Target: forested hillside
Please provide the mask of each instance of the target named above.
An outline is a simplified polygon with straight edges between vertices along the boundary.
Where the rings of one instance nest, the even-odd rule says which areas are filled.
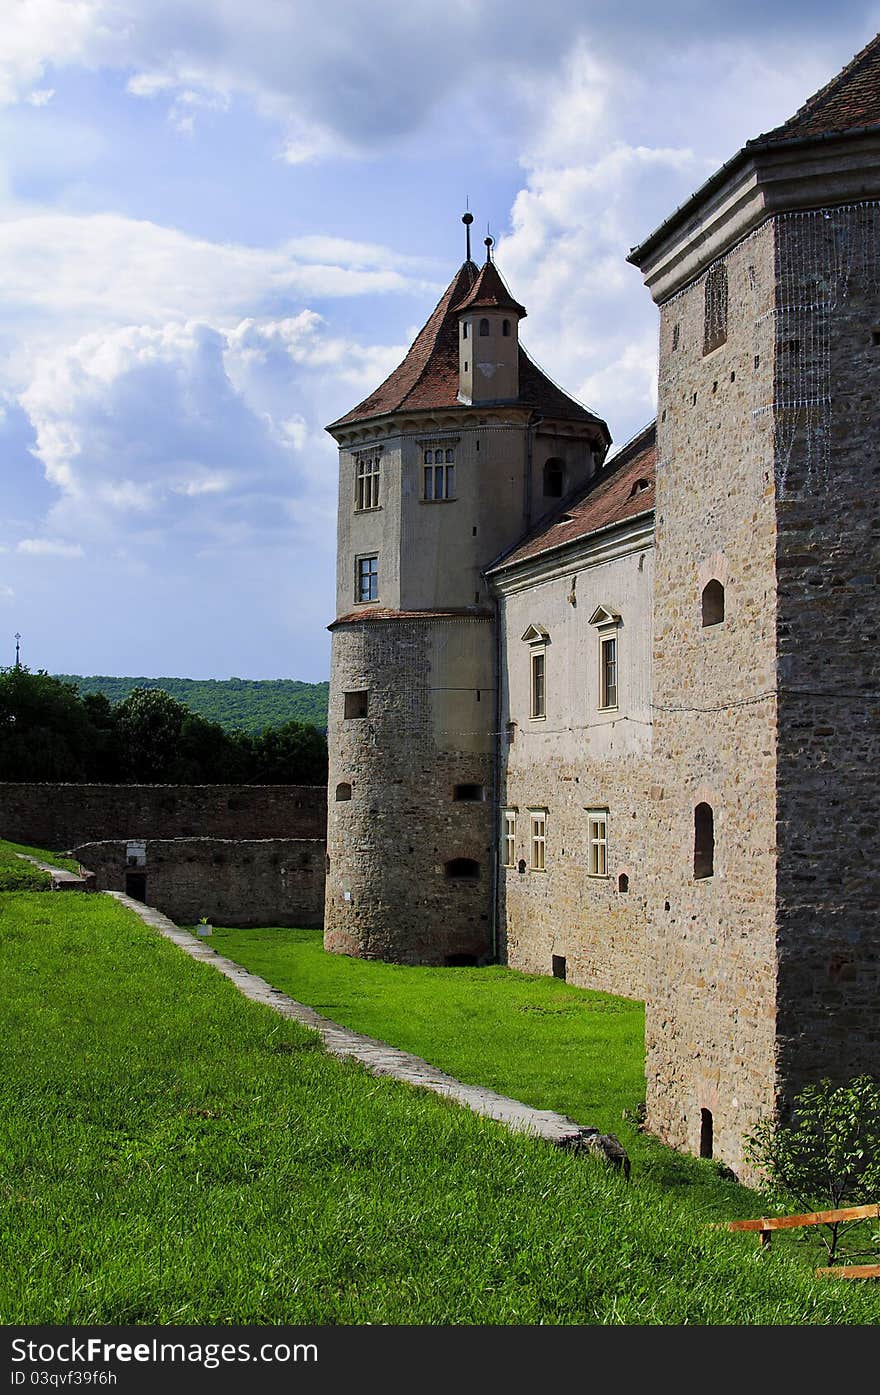
[[[226,680],[200,680],[164,677],[158,678],[98,676],[54,675],[78,686],[81,695],[103,693],[113,705],[124,700],[135,688],[162,689],[192,711],[226,728],[256,734],[268,727],[276,727],[294,720],[327,729],[328,682],[313,684],[288,679],[248,680],[233,678]]]

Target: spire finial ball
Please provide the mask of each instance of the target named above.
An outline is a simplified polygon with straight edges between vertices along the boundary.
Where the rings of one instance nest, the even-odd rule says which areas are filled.
[[[466,212],[462,217],[461,221],[467,226],[471,225],[473,223],[474,219],[473,215],[470,212]]]

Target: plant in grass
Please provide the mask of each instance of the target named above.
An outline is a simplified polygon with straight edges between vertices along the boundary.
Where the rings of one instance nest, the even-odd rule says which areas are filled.
[[[795,1098],[788,1123],[764,1119],[745,1140],[745,1154],[767,1179],[766,1189],[772,1200],[787,1209],[794,1205],[801,1211],[835,1210],[880,1202],[880,1082],[864,1074],[838,1086],[827,1079],[805,1086]],[[842,1241],[857,1222],[835,1221],[816,1228],[832,1265],[842,1250]],[[848,1258],[876,1251],[847,1249]]]

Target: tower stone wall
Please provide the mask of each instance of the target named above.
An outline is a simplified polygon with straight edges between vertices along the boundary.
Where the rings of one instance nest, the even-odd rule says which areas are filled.
[[[877,413],[880,390],[880,205],[870,202],[784,216],[777,220],[776,275],[776,447],[779,723],[777,776],[779,1073],[783,1105],[804,1081],[880,1072],[880,869],[877,858],[877,830],[880,825],[880,610],[880,515],[877,490],[880,479]]]
[[[661,307],[653,658],[653,780],[646,816],[650,821],[650,987],[646,1009],[647,1113],[648,1127],[676,1147],[699,1153],[704,1110],[712,1116],[714,1154],[739,1169],[742,1133],[775,1106],[776,1034],[775,810],[776,746],[775,496],[773,423],[775,255],[774,226],[767,222]],[[714,859],[710,875],[695,866],[696,806],[709,805],[714,823]],[[723,343],[707,348],[707,325],[713,289],[726,277],[726,330]],[[724,617],[719,623],[703,624],[702,592],[712,580],[724,589]]]

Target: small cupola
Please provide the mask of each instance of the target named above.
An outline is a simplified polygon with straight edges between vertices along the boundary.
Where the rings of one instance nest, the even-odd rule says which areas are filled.
[[[518,323],[526,314],[526,309],[511,296],[492,259],[493,238],[486,236],[486,261],[469,292],[453,309],[458,318],[459,374],[459,400],[469,405],[516,401],[519,396],[519,356]]]

